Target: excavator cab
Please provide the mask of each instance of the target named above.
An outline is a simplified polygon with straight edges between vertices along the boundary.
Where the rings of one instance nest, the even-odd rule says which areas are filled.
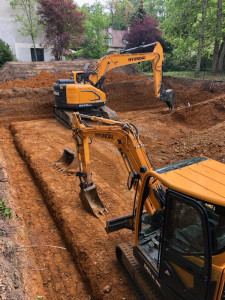
[[[149,216],[147,212],[142,209],[140,213],[140,219],[137,239],[137,243],[133,250],[134,255],[137,260],[156,282],[162,286],[161,290],[167,295],[168,299],[176,298],[176,293],[183,296],[176,299],[193,299],[200,300],[207,299],[211,289],[215,288],[215,282],[211,283],[211,259],[212,261],[210,228],[208,222],[207,214],[201,202],[195,199],[172,190],[168,189],[166,193],[166,209],[157,214],[161,217]]]
[[[209,182],[215,180],[209,175],[215,172],[215,166],[213,171],[208,168],[212,162],[204,157],[201,157],[184,161],[183,165],[175,164],[160,170],[155,179],[151,174],[146,174],[142,190],[141,201],[137,207],[135,219],[135,243],[133,247],[133,255],[148,277],[152,278],[166,297],[166,299],[184,299],[188,300],[193,299],[199,300],[212,299],[224,299],[224,279],[225,235],[225,202],[215,201],[213,198],[209,201],[208,195],[212,193],[213,187],[208,187]],[[165,205],[162,209],[156,210],[154,214],[149,214],[147,208],[146,210],[149,194],[151,197],[151,182],[156,180],[162,185],[164,194],[160,193],[160,197],[159,201],[164,201]],[[176,179],[176,175],[180,176],[185,174],[187,181],[192,180],[193,185],[193,190],[187,190],[178,183],[169,181],[169,177]],[[201,181],[204,175],[202,169],[208,169],[208,180],[204,178],[205,184]],[[143,282],[138,286],[144,292],[148,284]],[[192,171],[198,173],[198,178],[193,182]],[[220,297],[214,297],[217,293]],[[203,191],[205,188],[205,196]],[[184,183],[183,179],[180,180]]]

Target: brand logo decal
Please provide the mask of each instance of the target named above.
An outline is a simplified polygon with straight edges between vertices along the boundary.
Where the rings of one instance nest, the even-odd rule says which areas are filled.
[[[141,57],[129,58],[128,57],[128,61],[139,61],[147,58],[144,56]]]
[[[95,136],[99,138],[109,139],[113,139],[113,135],[109,133],[95,133]]]

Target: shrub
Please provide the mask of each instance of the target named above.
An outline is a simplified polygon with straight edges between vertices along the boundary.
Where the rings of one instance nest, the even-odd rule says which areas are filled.
[[[4,41],[0,39],[0,67],[2,67],[7,61],[11,61],[14,60],[14,57],[12,52],[8,44],[4,42]]]

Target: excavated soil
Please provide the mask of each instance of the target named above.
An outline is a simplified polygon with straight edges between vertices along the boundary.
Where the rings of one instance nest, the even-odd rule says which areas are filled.
[[[107,235],[104,228],[106,220],[131,213],[134,194],[126,189],[127,174],[119,153],[110,144],[93,140],[91,147],[91,157],[94,183],[105,206],[108,210],[108,214],[95,218],[84,210],[79,199],[79,185],[78,178],[58,171],[53,165],[60,157],[64,148],[74,149],[71,131],[65,128],[53,118],[53,106],[52,85],[54,81],[53,75],[43,72],[29,80],[5,83],[0,86],[0,106],[1,134],[0,163],[8,179],[8,185],[4,187],[8,196],[3,196],[13,209],[14,219],[7,222],[8,226],[14,228],[12,253],[18,263],[5,257],[5,261],[14,265],[17,278],[16,285],[20,293],[17,299],[119,299],[133,300],[135,296],[116,261],[115,248],[118,243],[133,240],[133,234],[126,230]],[[225,91],[223,83],[215,84],[211,82],[168,77],[164,77],[164,86],[175,90],[177,97],[176,111],[170,112],[164,103],[153,99],[153,79],[137,75],[133,76],[110,71],[107,75],[104,87],[110,107],[118,112],[119,120],[134,123],[139,130],[141,138],[145,144],[154,167],[157,167],[202,154],[225,163],[224,140],[225,124]],[[0,283],[0,289],[8,284],[5,278]],[[12,283],[9,292],[13,292],[15,288]],[[13,273],[11,277],[11,283],[15,281]]]

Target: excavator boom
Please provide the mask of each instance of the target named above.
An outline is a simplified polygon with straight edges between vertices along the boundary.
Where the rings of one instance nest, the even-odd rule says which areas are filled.
[[[61,160],[55,164],[59,167],[63,166],[69,173],[71,169],[70,164],[73,166],[79,164],[79,171],[75,173],[79,177],[81,190],[80,197],[82,202],[87,210],[97,216],[105,211],[103,204],[100,199],[92,179],[92,175],[90,165],[90,156],[89,149],[90,139],[94,138],[94,139],[106,141],[114,145],[120,153],[127,169],[129,175],[128,180],[129,189],[134,188],[137,192],[138,195],[142,180],[142,176],[146,171],[153,170],[143,143],[140,139],[138,131],[134,125],[107,119],[82,115],[74,112],[73,117],[72,130],[76,148],[76,155],[74,152],[74,161],[71,160],[71,151],[65,150]],[[146,204],[146,208],[152,215],[156,209],[161,209],[161,204],[153,195]],[[87,124],[83,119],[89,119],[96,124],[94,125]],[[152,186],[152,188],[158,189],[158,185],[156,181]],[[65,158],[68,154],[68,159]]]

